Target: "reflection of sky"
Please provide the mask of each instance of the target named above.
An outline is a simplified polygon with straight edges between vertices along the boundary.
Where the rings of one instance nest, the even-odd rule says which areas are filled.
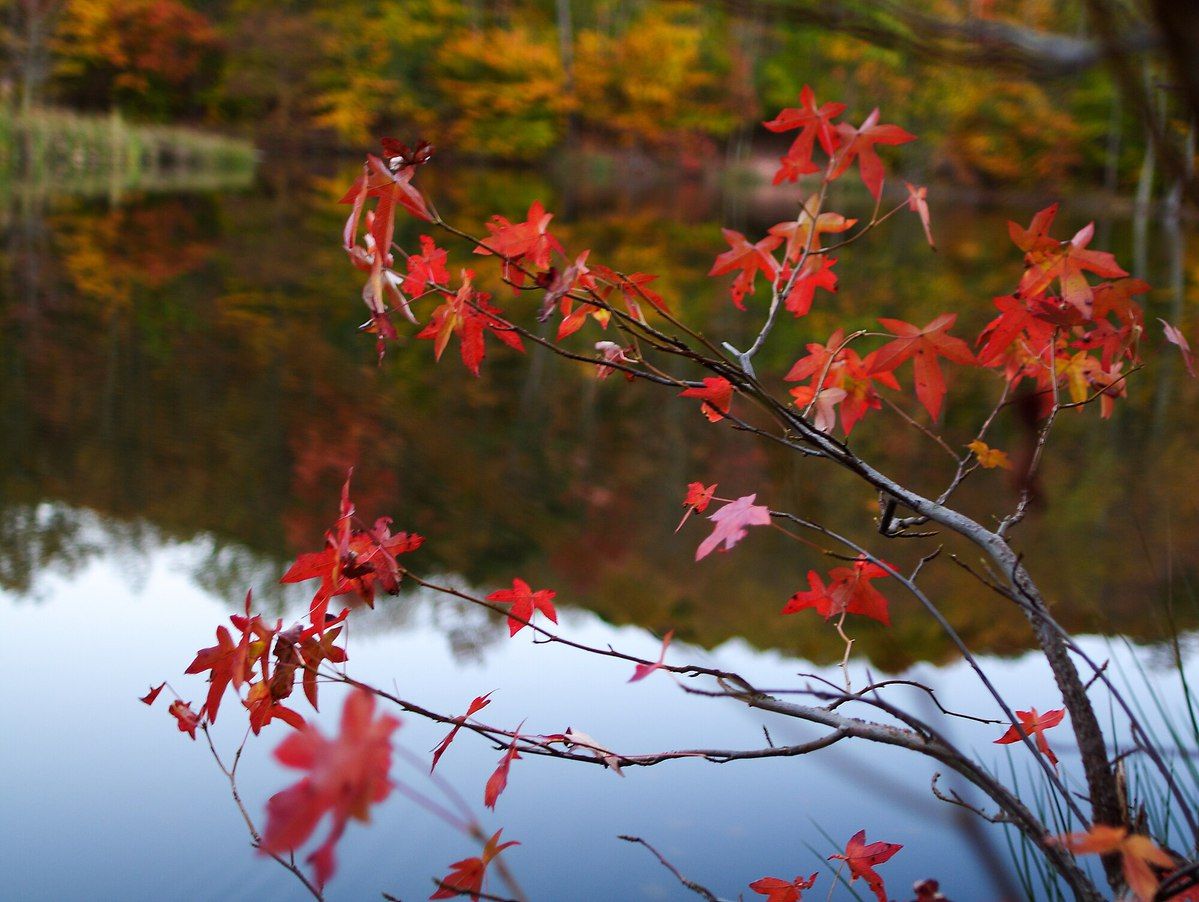
[[[208,551],[197,543],[149,551],[138,567],[106,556],[68,576],[44,575],[36,601],[3,598],[5,688],[0,718],[6,897],[18,899],[298,898],[291,875],[254,856],[226,786],[204,746],[176,732],[162,702],[151,711],[135,701],[148,685],[167,676],[189,700],[203,697],[202,681],[180,672],[228,614],[229,604],[198,589],[189,574]],[[494,814],[481,809],[482,787],[500,753],[464,733],[439,769],[476,806],[485,827],[523,843],[504,855],[533,899],[692,899],[645,852],[615,840],[618,833],[643,835],[691,877],[732,898],[757,876],[810,874],[833,849],[821,830],[843,843],[855,830],[906,846],[882,871],[897,898],[917,879],[936,875],[954,900],[993,899],[999,896],[955,811],[928,798],[929,766],[905,753],[847,742],[807,758],[717,765],[688,761],[629,771],[623,779],[601,769],[529,757],[513,764],[509,787]],[[456,614],[447,605],[407,596],[355,614],[358,623],[384,622],[388,605],[416,607],[399,625],[350,637],[351,673],[433,708],[457,714],[473,696],[495,688],[488,721],[548,733],[574,726],[616,750],[633,753],[692,746],[747,747],[761,746],[764,722],[777,744],[814,738],[815,728],[681,693],[665,674],[628,686],[629,666],[505,636],[504,627]],[[425,898],[450,861],[474,854],[470,842],[394,793],[368,828],[352,825],[339,846],[340,873],[329,889],[333,899],[376,897],[381,888],[408,900]],[[670,658],[697,655],[767,686],[791,685],[808,664],[731,642],[710,653],[675,648]],[[285,728],[273,725],[249,744],[239,775],[249,811],[260,818],[266,797],[294,779],[268,758]],[[1059,698],[1035,656],[987,663],[996,684],[1019,707],[1053,708]],[[562,630],[573,638],[656,657],[657,641],[636,628],[614,628],[586,613],[565,611]],[[917,670],[950,708],[991,716],[992,711],[963,665]],[[990,743],[1000,728],[957,721],[947,727],[960,743],[1003,765],[1002,752]],[[406,715],[397,739],[423,757],[444,731]],[[492,629],[500,638],[454,659],[445,627],[464,632]],[[229,701],[215,731],[220,748],[232,749],[245,724]],[[1176,706],[1180,696],[1170,671],[1158,671],[1153,682],[1163,705]],[[998,828],[979,829],[1005,868],[1008,856]],[[341,704],[336,689],[327,688],[321,722],[330,726]],[[1066,729],[1054,736],[1068,775],[1075,771]],[[393,773],[426,790],[424,776],[396,763]],[[1101,639],[1088,643],[1101,658],[1111,653]],[[1025,774],[1028,759],[1015,752],[1017,770]]]

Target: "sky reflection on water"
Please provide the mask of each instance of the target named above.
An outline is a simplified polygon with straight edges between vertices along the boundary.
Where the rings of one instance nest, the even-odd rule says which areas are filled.
[[[107,555],[68,577],[47,573],[39,579],[37,603],[7,595],[0,600],[7,646],[2,730],[3,802],[10,899],[297,898],[291,876],[252,853],[226,786],[203,744],[178,733],[161,705],[149,710],[135,701],[149,683],[168,677],[187,699],[202,696],[202,680],[179,675],[231,605],[197,587],[191,575],[211,553],[204,541],[157,545],[140,556]],[[994,899],[1001,894],[957,812],[928,797],[929,765],[901,752],[848,743],[803,759],[717,765],[688,761],[629,771],[623,779],[597,768],[537,759],[518,761],[494,815],[481,809],[482,786],[499,752],[464,734],[438,770],[464,794],[488,830],[500,827],[524,844],[504,854],[532,899],[681,899],[690,897],[646,853],[614,839],[628,832],[652,841],[687,874],[732,897],[758,876],[811,873],[833,849],[823,832],[841,842],[864,825],[869,837],[901,842],[906,847],[883,870],[895,898],[917,879],[935,874],[953,899]],[[617,751],[636,752],[682,747],[761,745],[763,723],[779,744],[814,738],[817,732],[740,708],[686,696],[663,674],[628,686],[628,666],[506,637],[502,625],[454,605],[408,593],[357,616],[349,642],[351,672],[436,709],[458,712],[473,695],[497,688],[488,721],[512,725],[525,718],[535,733],[580,728]],[[339,847],[340,873],[329,888],[331,899],[366,898],[384,888],[404,899],[425,898],[449,861],[472,854],[469,842],[396,793],[380,808],[371,827],[352,826]],[[838,673],[734,640],[708,652],[679,645],[670,654],[745,673],[763,685],[793,685],[797,672]],[[248,745],[240,778],[249,811],[261,819],[265,798],[295,778],[268,758],[283,729],[272,725]],[[1019,705],[1049,708],[1057,701],[1041,662],[1032,655],[985,662],[1000,689]],[[653,657],[658,641],[638,628],[612,626],[564,602],[563,634]],[[994,711],[961,663],[939,668],[921,664],[908,674],[929,682],[947,707],[989,716]],[[954,738],[1006,770],[1006,755],[990,743],[998,728],[958,721]],[[444,731],[407,715],[396,739],[423,759]],[[1167,710],[1181,702],[1175,673],[1139,650]],[[446,628],[500,637],[455,656]],[[238,718],[229,715],[213,730],[219,747],[230,750],[240,738]],[[1131,652],[1100,639],[1086,639],[1088,651],[1130,663]],[[998,827],[980,831],[1001,869],[1009,866]],[[336,689],[326,687],[320,723],[331,726],[341,705]],[[397,761],[393,775],[428,790],[423,775]],[[1077,778],[1065,733],[1058,744],[1066,772]],[[1012,757],[1027,786],[1027,759],[1017,749]]]

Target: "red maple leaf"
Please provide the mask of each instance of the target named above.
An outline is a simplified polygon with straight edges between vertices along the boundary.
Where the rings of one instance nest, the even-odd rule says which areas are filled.
[[[199,716],[191,710],[190,703],[180,700],[176,700],[168,707],[168,713],[176,718],[178,729],[182,732],[187,732],[194,741],[196,737],[195,733],[200,721]]]
[[[808,85],[804,85],[799,96],[799,106],[781,110],[774,119],[763,123],[768,130],[778,133],[797,129],[801,130],[784,158],[784,167],[794,170],[798,174],[817,171],[819,167],[815,166],[811,160],[814,144],[818,140],[825,153],[831,157],[841,140],[832,121],[845,110],[845,103],[830,102],[817,107],[813,90]],[[782,179],[776,174],[774,183],[778,184]]]
[[[535,591],[522,579],[513,578],[513,589],[495,591],[487,596],[487,600],[512,605],[509,609],[508,625],[512,636],[531,623],[535,610],[540,611],[553,622],[557,623],[557,614],[552,601],[556,594],[553,590],[543,589]]]
[[[435,359],[439,360],[453,334],[459,337],[462,362],[475,376],[479,375],[480,365],[485,355],[484,336],[487,331],[510,347],[523,353],[524,347],[520,337],[502,316],[501,311],[489,303],[490,295],[475,290],[472,285],[474,273],[470,270],[462,270],[463,282],[453,297],[449,297],[433,311],[430,321],[417,335],[417,339],[433,339]]]
[[[897,338],[878,350],[873,361],[873,371],[892,371],[909,358],[914,358],[914,373],[917,396],[934,421],[938,418],[946,389],[944,378],[938,360],[939,355],[962,365],[974,365],[978,362],[964,341],[947,333],[956,320],[956,314],[943,314],[921,328],[897,319],[881,318],[877,320]]]
[[[264,668],[263,679],[251,684],[244,705],[248,711],[249,721],[252,731],[256,735],[274,719],[279,719],[296,729],[304,728],[306,722],[300,714],[282,704],[281,699],[290,695],[290,683],[273,681],[268,671]]]
[[[419,239],[421,250],[421,254],[410,254],[406,260],[408,273],[403,280],[402,290],[412,295],[420,294],[430,288],[445,287],[449,282],[450,277],[447,267],[447,251],[437,247],[431,236],[421,235]]]
[[[1025,253],[1026,268],[1018,290],[1021,297],[1034,298],[1044,294],[1055,279],[1059,281],[1062,299],[1078,311],[1086,321],[1092,318],[1093,290],[1084,273],[1090,271],[1104,278],[1117,278],[1129,275],[1117,264],[1113,254],[1086,249],[1094,235],[1094,222],[1079,230],[1068,242],[1060,242],[1047,236],[1058,208],[1055,204],[1036,214],[1027,230],[1009,221],[1009,232],[1013,240]]]
[[[716,422],[722,419],[729,413],[733,392],[732,384],[726,379],[722,377],[705,377],[703,381],[703,386],[689,388],[680,393],[679,397],[692,397],[702,399],[701,411],[709,421]]]
[[[482,255],[496,254],[504,258],[505,264],[525,262],[538,269],[544,270],[550,266],[552,251],[564,252],[562,246],[547,230],[553,214],[546,213],[541,201],[532,201],[525,221],[514,223],[502,216],[493,216],[486,226],[491,235],[482,244],[475,247],[474,253]],[[523,282],[522,274],[518,271],[513,278],[519,284]]]
[[[1137,834],[1130,834],[1127,828],[1095,823],[1084,833],[1074,833],[1051,838],[1051,841],[1077,854],[1117,854],[1121,856],[1123,874],[1128,887],[1140,902],[1149,902],[1156,898],[1160,880],[1153,868],[1174,870],[1178,864],[1148,836]],[[1187,897],[1170,895],[1174,900]]]
[[[147,705],[153,705],[165,685],[165,681],[156,687],[151,687],[147,695],[140,697],[140,701]]]
[[[693,482],[688,484],[688,491],[683,503],[687,508],[674,533],[678,533],[692,513],[700,513],[706,510],[710,503],[717,484],[706,487],[700,482]]]
[[[831,269],[837,263],[837,259],[823,256],[809,258],[785,297],[785,308],[797,318],[807,315],[811,309],[816,289],[821,288],[831,293],[836,293],[838,284],[838,277]]]
[[[755,289],[756,273],[761,271],[772,284],[779,271],[779,264],[771,252],[782,243],[782,236],[768,235],[755,244],[750,244],[742,233],[729,229],[722,229],[722,234],[732,248],[717,257],[708,275],[715,276],[738,271],[730,291],[733,302],[740,309],[745,309],[743,299],[746,294],[752,294]]]
[[[754,504],[756,493],[741,497],[725,505],[707,518],[716,524],[712,533],[701,542],[695,553],[695,561],[701,560],[722,544],[724,552],[730,550],[747,535],[749,526],[762,525],[770,525],[772,521],[768,507]]]
[[[809,590],[798,592],[792,596],[782,610],[782,614],[791,614],[811,607],[827,619],[843,613],[861,614],[889,626],[888,600],[871,584],[872,580],[888,576],[887,571],[875,563],[859,559],[850,567],[834,567],[829,573],[829,582],[827,586],[816,571],[808,571]]]
[[[627,682],[635,682],[643,679],[662,667],[667,649],[673,637],[674,630],[670,630],[663,637],[661,649],[659,657],[656,663],[641,664],[637,664],[633,675]]]
[[[517,742],[519,738],[519,727],[509,746],[502,756],[496,769],[486,782],[484,799],[486,807],[494,810],[497,800],[506,788],[510,768],[512,761],[520,759],[520,755],[517,749]]]
[[[489,696],[491,692],[473,699],[465,713],[454,720],[454,726],[433,751],[432,756],[431,772],[435,769],[440,758],[452,743],[462,726],[468,718],[490,704]]]
[[[480,856],[464,859],[450,864],[451,872],[439,881],[439,889],[428,898],[432,900],[458,897],[469,894],[473,900],[479,900],[486,870],[491,861],[506,848],[521,844],[517,841],[499,842],[502,831],[501,829],[488,839]]]
[[[1056,709],[1040,714],[1033,708],[1027,711],[1016,711],[1016,715],[1026,735],[1034,739],[1036,746],[1055,767],[1059,760],[1050,747],[1044,735],[1045,730],[1061,724],[1065,714],[1064,709]],[[1019,733],[1013,724],[1000,738],[994,741],[995,744],[1010,744],[1022,741]]]
[[[874,866],[885,862],[902,849],[902,845],[884,842],[865,843],[865,831],[861,830],[848,841],[844,854],[833,854],[829,860],[840,859],[845,861],[848,865],[852,876],[851,881],[856,881],[859,877],[865,880],[880,902],[887,902],[884,879],[873,870]]]
[[[818,874],[814,873],[806,879],[798,876],[792,881],[786,881],[781,878],[764,877],[748,885],[755,893],[767,896],[766,902],[801,902],[802,891],[812,887]]]
[[[977,343],[983,345],[978,354],[979,365],[993,366],[1003,362],[1009,349],[1014,342],[1021,341],[1034,354],[1052,338],[1054,330],[1053,325],[1034,315],[1020,299],[1012,296],[1000,296],[992,300],[1001,315],[991,321],[980,334]]]
[[[345,701],[338,736],[329,740],[314,725],[306,725],[289,735],[275,750],[275,758],[285,766],[309,771],[300,781],[271,797],[267,804],[267,821],[260,848],[263,853],[283,854],[293,851],[307,841],[327,813],[332,817],[327,839],[308,858],[314,863],[317,882],[323,885],[335,871],[334,847],[351,818],[367,822],[371,806],[386,799],[393,786],[388,777],[391,753],[390,738],[400,721],[388,715],[374,716],[375,698],[371,693],[358,688]]]
[[[877,144],[896,145],[914,141],[917,137],[896,125],[878,125],[879,111],[876,107],[859,128],[855,128],[846,123],[839,123],[837,128],[841,143],[831,166],[829,179],[837,179],[857,158],[861,179],[877,202],[880,198],[885,174],[883,164],[875,149]]]
[[[200,712],[211,722],[215,722],[221,700],[227,687],[232,684],[237,691],[250,677],[252,665],[248,655],[249,643],[247,635],[243,634],[239,642],[234,643],[228,629],[223,625],[216,628],[217,645],[199,650],[185,673],[194,674],[209,670],[209,692]]]

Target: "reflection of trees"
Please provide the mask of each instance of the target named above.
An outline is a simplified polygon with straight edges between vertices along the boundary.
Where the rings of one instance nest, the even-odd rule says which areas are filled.
[[[355,464],[355,496],[364,518],[393,513],[397,528],[421,531],[430,539],[413,564],[422,571],[453,572],[484,588],[519,574],[614,621],[679,628],[686,638],[711,646],[733,636],[819,660],[839,654],[813,622],[776,615],[807,569],[824,563],[765,533],[700,566],[690,562],[702,523],[672,536],[687,480],[718,481],[727,496],[753,491],[832,524],[858,522],[871,500],[834,475],[798,480],[791,461],[708,424],[689,404],[670,405],[663,419],[661,393],[615,380],[597,384],[585,367],[552,369],[530,382],[528,362],[494,350],[485,379],[474,379],[449,355],[436,367],[424,341],[398,351],[376,368],[371,344],[357,335],[353,278],[335,244],[339,218],[323,182],[299,180],[253,196],[167,202],[121,211],[76,207],[50,216],[42,266],[53,275],[59,301],[52,314],[23,319],[21,297],[3,297],[0,359],[12,377],[0,387],[0,489],[6,502],[0,563],[7,588],[27,592],[36,573],[77,566],[91,546],[70,541],[70,524],[41,525],[31,513],[45,500],[100,512],[111,524],[149,522],[165,541],[205,537],[212,552],[199,563],[201,585],[235,604],[248,584],[265,593],[288,556],[319,544],[347,466]],[[1178,363],[1170,356],[1140,378],[1113,424],[1100,424],[1091,412],[1064,418],[1060,445],[1046,474],[1047,509],[1020,529],[1031,562],[1069,628],[1123,631],[1145,640],[1161,634],[1154,614],[1199,557],[1199,508],[1176,490],[1191,478],[1196,439],[1166,418],[1159,433],[1150,430],[1154,382]],[[783,324],[795,344],[827,338],[832,320],[901,312],[911,320],[945,307],[961,310],[963,335],[990,319],[984,299],[1005,289],[1019,261],[1005,245],[1002,219],[959,208],[941,219],[944,248],[936,266],[926,266],[917,231],[899,229],[869,257],[844,254],[842,290],[802,322]],[[558,230],[570,248],[593,247],[592,259],[659,273],[666,296],[705,328],[735,334],[740,317],[704,276],[717,233],[712,196],[689,195],[685,224],[671,216],[627,216],[621,198],[582,190],[574,195],[589,225],[565,221]],[[949,549],[927,576],[968,642],[990,651],[1015,652],[1025,640],[1026,624],[993,606],[971,577],[946,562]],[[921,489],[946,477],[935,446],[882,414],[853,435],[864,454],[887,455]],[[899,601],[892,631],[862,629],[858,646],[887,669],[950,653],[925,617],[905,616]],[[950,402],[948,433],[962,436],[996,386],[978,381],[963,383]],[[1002,476],[985,472],[962,498],[977,517],[1011,502]],[[480,221],[491,209],[467,208],[473,191],[447,197],[444,206],[466,221]],[[518,186],[496,208],[515,214],[541,186]],[[1194,384],[1172,385],[1171,404],[1195,404]],[[996,443],[1011,448],[1020,440],[1016,424],[1004,422]],[[910,563],[923,549],[886,549],[899,563]],[[762,369],[779,373],[792,359],[781,352]],[[508,310],[533,302],[496,293]],[[851,194],[835,201],[850,214],[861,201]],[[465,654],[475,633],[463,626]]]

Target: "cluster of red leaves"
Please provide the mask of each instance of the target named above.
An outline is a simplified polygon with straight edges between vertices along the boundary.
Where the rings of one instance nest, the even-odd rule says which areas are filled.
[[[363,299],[370,313],[370,319],[363,329],[376,334],[380,360],[384,352],[385,340],[397,338],[397,333],[390,317],[391,309],[400,309],[412,320],[408,301],[400,287],[403,279],[393,271],[394,259],[391,251],[397,207],[427,222],[433,219],[421,194],[411,183],[418,161],[402,154],[389,154],[397,147],[387,138],[383,148],[390,158],[386,161],[375,155],[368,155],[363,171],[339,202],[352,206],[343,231],[343,246],[355,267],[369,274],[363,289]],[[359,244],[359,226],[365,212],[366,229]],[[373,210],[365,211],[366,203],[371,197],[377,200]]]
[[[195,738],[196,729],[216,720],[227,689],[231,686],[237,691],[246,685],[247,691],[242,703],[248,712],[249,725],[255,734],[276,718],[296,728],[305,726],[304,717],[282,703],[293,694],[297,673],[301,674],[305,695],[314,709],[318,707],[317,670],[324,661],[340,663],[347,659],[344,649],[334,644],[341,631],[339,624],[347,612],[318,626],[283,628],[281,620],[271,627],[258,614],[251,614],[252,595],[247,592],[244,614],[230,615],[234,633],[223,625],[216,628],[216,645],[199,650],[185,672],[189,674],[208,673],[209,688],[206,699],[198,712],[193,711],[189,702],[177,698],[167,710],[176,720],[180,730]],[[152,706],[163,687],[161,683],[140,700]]]
[[[806,407],[815,404],[814,425],[823,432],[832,431],[839,406],[842,430],[848,436],[868,410],[881,408],[881,399],[874,386],[876,382],[892,389],[899,389],[899,384],[890,371],[877,365],[878,351],[869,352],[864,358],[847,345],[844,330],[838,328],[824,345],[814,342],[807,345],[808,354],[795,363],[784,377],[785,381],[798,382],[808,380],[807,384],[797,386],[790,391],[796,406]]]
[[[817,288],[833,292],[837,287],[837,277],[831,269],[837,260],[827,257],[820,240],[821,234],[845,232],[858,221],[821,209],[823,194],[813,194],[803,203],[797,219],[772,226],[761,240],[753,242],[731,228],[722,231],[731,248],[717,257],[708,275],[717,276],[737,272],[729,292],[736,307],[744,309],[744,295],[754,293],[757,273],[762,273],[773,286],[788,285],[784,298],[786,307],[796,318],[808,314]],[[799,131],[774,177],[774,184],[796,180],[803,174],[822,172],[825,183],[838,179],[857,161],[862,180],[876,201],[881,197],[885,170],[876,150],[876,145],[895,145],[915,140],[915,136],[894,125],[878,124],[879,112],[876,108],[858,128],[834,121],[846,110],[843,103],[827,103],[818,107],[810,86],[803,86],[798,107],[784,109],[764,126],[773,132]],[[931,245],[926,189],[909,185],[909,207],[919,215]],[[812,159],[817,144],[828,157],[826,165],[820,167]],[[773,253],[785,240],[785,250],[781,263]]]
[[[272,796],[267,805],[267,821],[260,848],[263,853],[285,854],[306,843],[326,814],[331,816],[331,826],[323,843],[310,855],[319,885],[324,885],[335,870],[334,848],[350,819],[369,821],[370,807],[386,799],[393,786],[388,777],[391,753],[390,738],[400,722],[389,715],[374,716],[375,697],[361,688],[346,698],[338,735],[329,740],[313,725],[306,725],[289,735],[275,750],[276,760],[288,767],[309,771],[307,775],[292,786]]]
[[[767,129],[779,133],[798,129],[799,133],[783,158],[773,180],[776,185],[786,181],[795,181],[799,175],[818,172],[823,168],[813,162],[812,157],[817,142],[828,158],[827,177],[830,181],[841,175],[857,160],[863,182],[876,200],[880,197],[884,174],[883,164],[875,149],[875,145],[897,145],[915,140],[915,136],[895,125],[879,125],[879,112],[876,108],[858,128],[834,121],[847,109],[843,103],[832,102],[817,106],[813,90],[807,84],[801,90],[798,107],[784,108],[774,119],[763,123]]]
[[[355,508],[349,497],[350,476],[342,488],[339,517],[334,527],[326,532],[325,547],[320,551],[301,554],[279,581],[289,583],[318,579],[320,583],[310,607],[311,623],[318,629],[325,629],[329,599],[353,593],[372,608],[377,587],[392,595],[398,593],[403,570],[397,559],[398,555],[419,549],[424,541],[423,536],[403,532],[391,534],[391,517],[381,517],[369,528],[355,528]]]
[[[984,366],[1002,369],[1012,386],[1027,378],[1034,382],[1042,416],[1051,410],[1056,394],[1063,389],[1071,402],[1081,402],[1098,394],[1103,418],[1111,415],[1115,399],[1125,394],[1123,367],[1138,363],[1138,346],[1144,331],[1144,313],[1133,297],[1150,289],[1142,280],[1130,278],[1111,254],[1088,249],[1094,233],[1093,222],[1078,231],[1068,242],[1048,235],[1059,208],[1057,203],[1036,213],[1027,229],[1013,222],[1008,223],[1011,239],[1024,253],[1025,270],[1015,293],[993,299],[999,313],[980,334],[978,360]],[[1088,272],[1108,280],[1092,285],[1085,276]]]
[[[877,564],[864,559],[857,559],[851,566],[833,568],[828,574],[827,585],[816,571],[808,571],[809,590],[795,593],[782,610],[782,614],[790,614],[810,608],[814,609],[827,620],[843,614],[860,614],[878,621],[886,625],[890,625],[887,599],[872,585],[872,581],[889,575],[885,569]]]

